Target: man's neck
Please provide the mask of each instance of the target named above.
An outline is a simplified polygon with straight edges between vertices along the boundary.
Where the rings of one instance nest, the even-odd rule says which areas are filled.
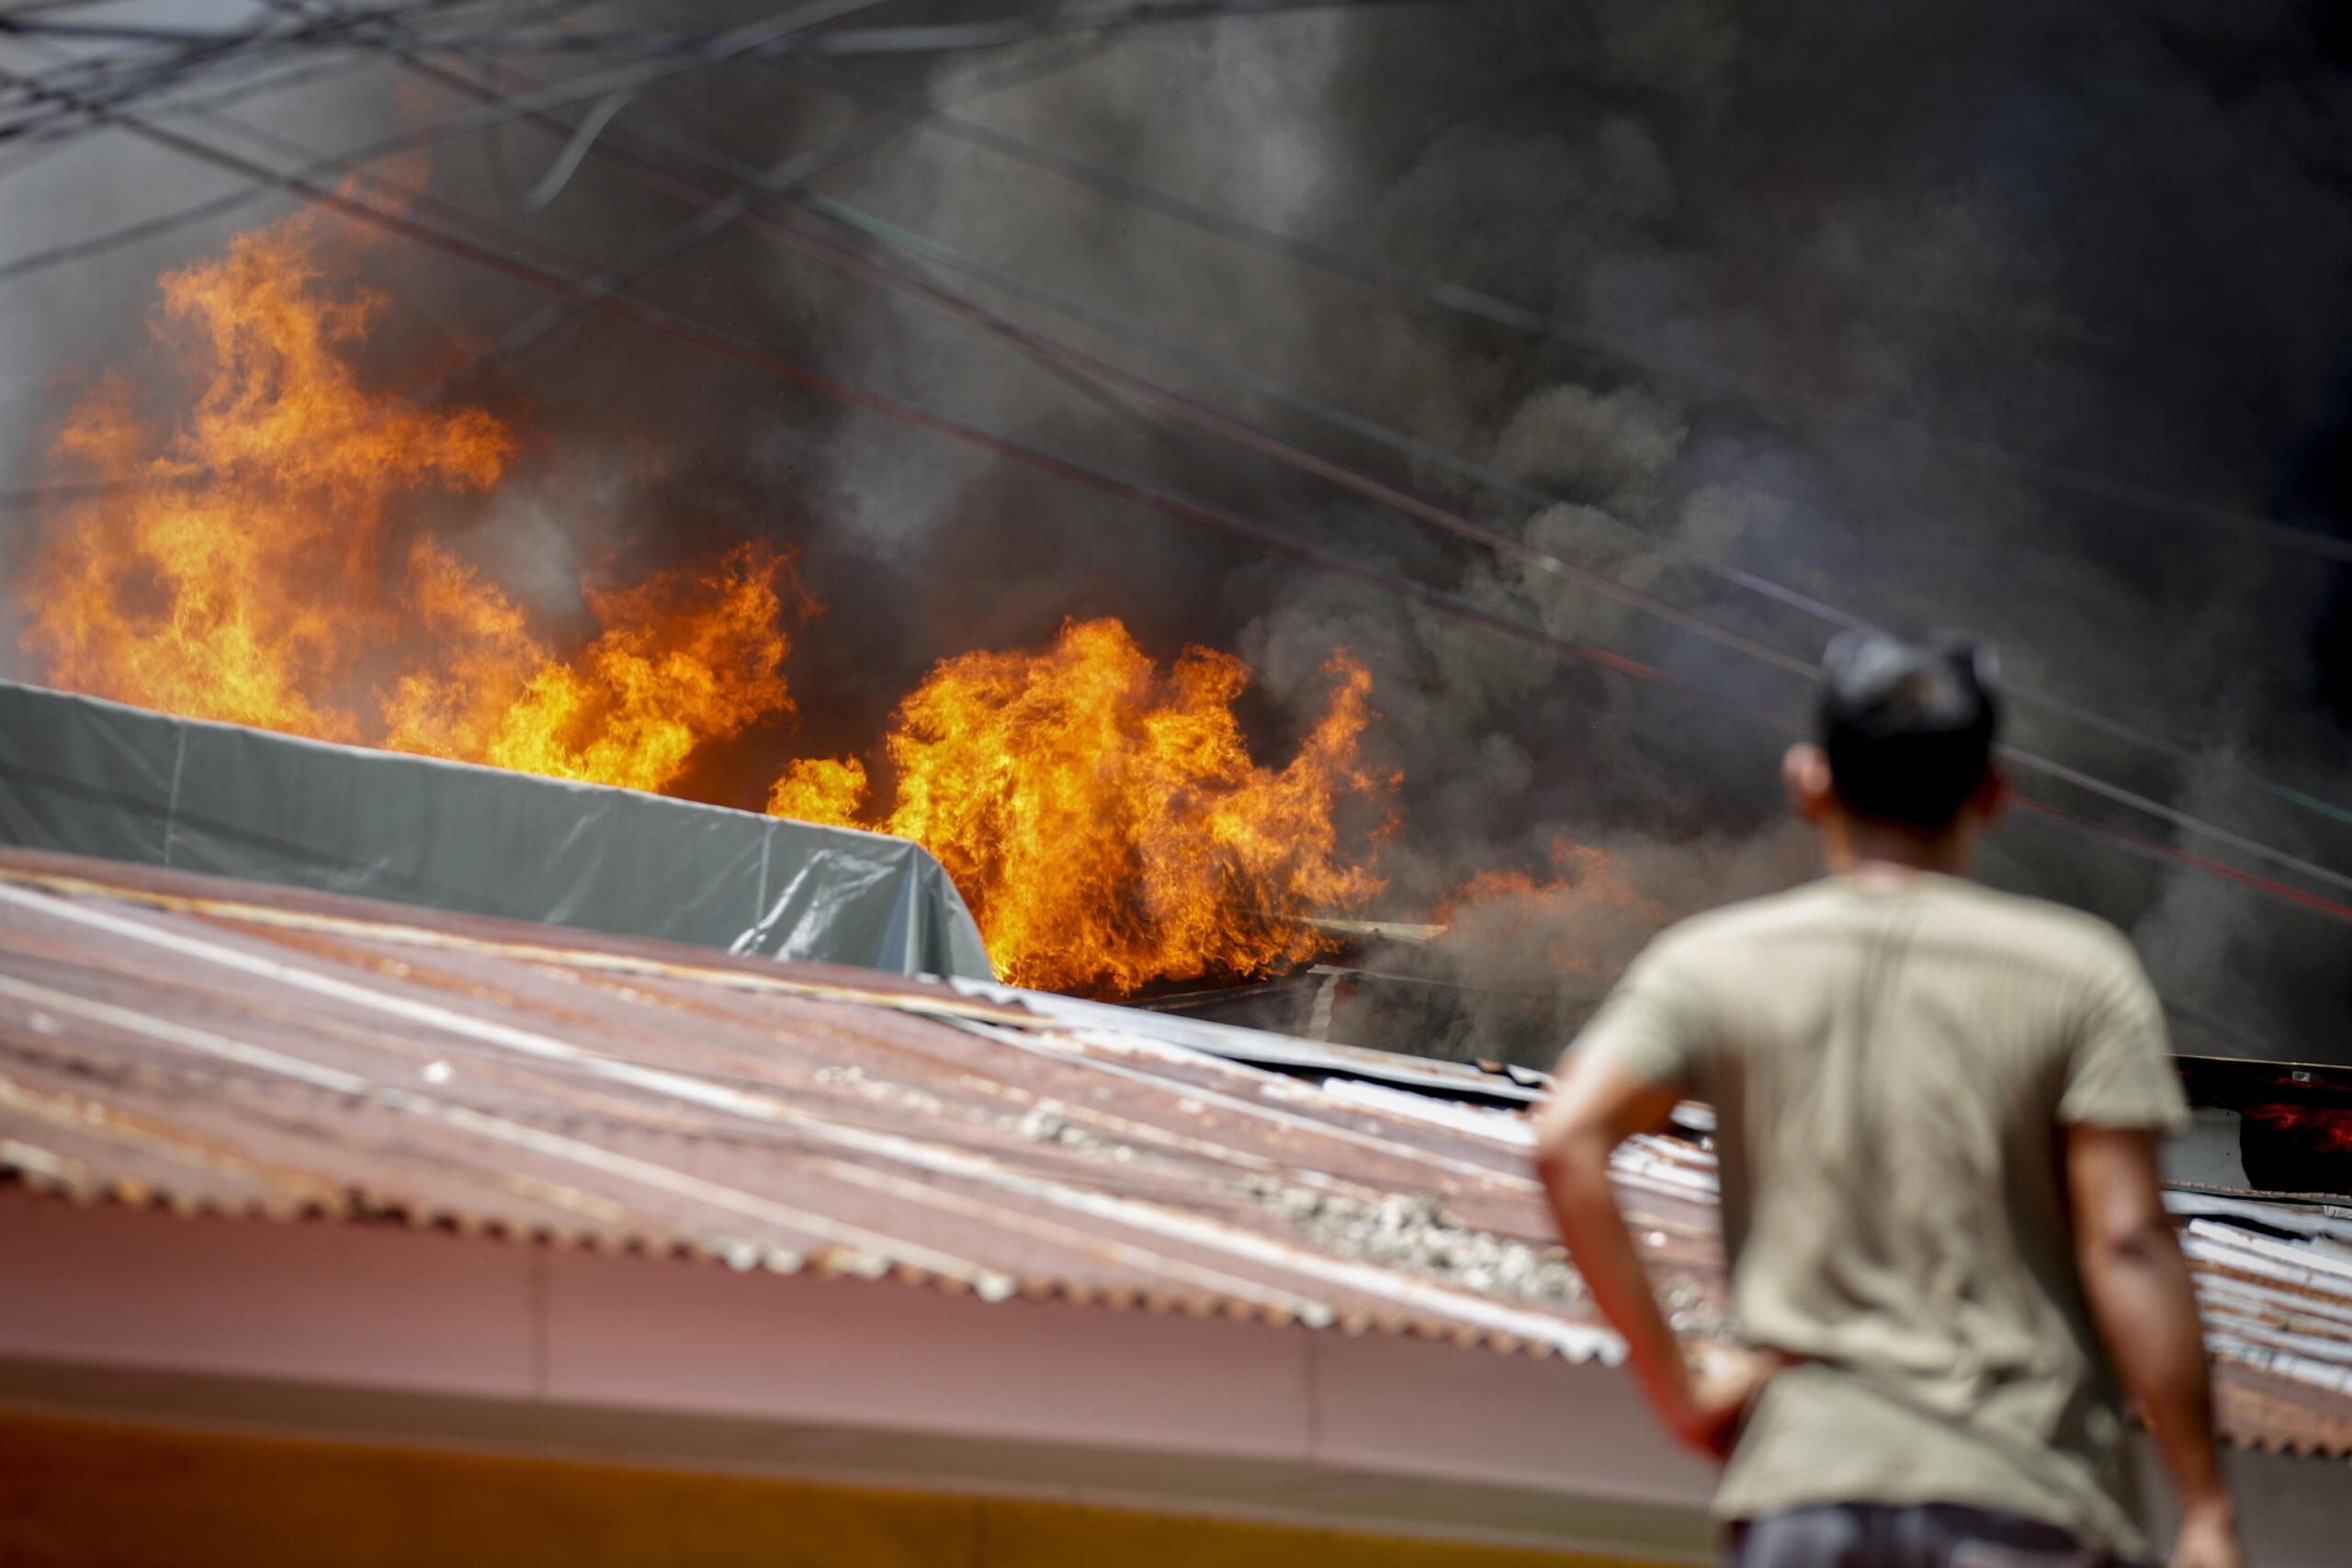
[[[1929,834],[1848,818],[1834,824],[1825,823],[1822,837],[1825,861],[1832,874],[1871,880],[1897,880],[1924,873],[1965,877],[1972,861],[1972,835],[1958,828]]]

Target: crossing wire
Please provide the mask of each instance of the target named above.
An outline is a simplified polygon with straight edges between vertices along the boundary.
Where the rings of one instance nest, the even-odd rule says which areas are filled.
[[[979,311],[982,323],[1039,359],[1151,400],[1162,409],[1342,484],[1411,515],[1623,602],[1792,673],[1810,674],[1810,663],[1701,616],[1319,458],[1180,396]],[[2331,886],[2352,890],[2352,877],[2018,747],[2006,750],[2012,761]],[[929,256],[1073,314],[1067,303],[842,204],[792,189],[815,168],[804,162],[784,176],[751,168],[746,194],[791,194],[831,218]],[[706,216],[686,225],[684,243],[690,244],[748,214],[749,199],[713,204],[710,193],[689,186],[688,191],[707,206]],[[587,305],[576,301],[511,333],[499,346],[510,354]],[[678,253],[666,243],[589,287],[613,288]],[[888,135],[913,118],[908,110],[944,107],[918,98],[903,105]],[[1096,327],[1122,331],[1122,325],[1089,312]],[[223,210],[232,203],[227,197],[202,207],[208,212]],[[955,299],[933,290],[926,296],[935,304]],[[783,237],[807,247],[807,241],[786,231]],[[956,299],[968,320],[977,308]],[[497,101],[501,107],[521,101],[510,95]],[[891,286],[906,289],[911,283],[899,278]]]
[[[1687,610],[1313,455],[1243,423],[1051,339],[1024,331],[964,299],[886,271],[869,276],[994,333],[1038,360],[1100,382],[1422,521],[1629,605],[1786,671],[1811,678],[1814,664]],[[633,133],[633,139],[654,139],[744,184],[737,195],[721,201],[703,187],[670,180],[664,186],[705,205],[720,224],[741,223],[807,252],[823,243],[751,212],[751,194],[781,196],[866,235],[984,280],[1132,344],[1153,348],[1320,412],[1330,405],[1193,350],[1152,337],[1097,311],[1079,308],[1033,285],[804,187],[802,176],[780,177],[675,133],[650,130]],[[2351,876],[2018,746],[2002,750],[2009,761],[2328,885],[2352,892]],[[2352,822],[2352,813],[2217,761],[2212,769]],[[2199,763],[2206,760],[2167,741],[2103,719],[2098,728],[2122,734],[2178,761]],[[1482,466],[1453,460],[1478,477],[1546,505],[1559,502]],[[2028,702],[2067,712],[2086,709],[2027,689],[2018,694]],[[931,97],[897,96],[901,110],[927,105],[942,115],[949,110]],[[1336,411],[1354,428],[1409,440]],[[836,266],[855,265],[835,247],[820,256]],[[686,231],[696,239],[711,231],[690,221]],[[1841,625],[1866,625],[1858,618],[1839,615]]]
[[[1159,336],[960,254],[944,245],[829,198],[808,196],[801,204],[898,248],[920,254],[1129,345],[1230,382],[1526,505],[1541,508],[1570,504],[1567,498],[1455,454],[1278,380]],[[1261,229],[1086,166],[1065,155],[979,128],[944,108],[922,126],[1030,163],[1231,237],[1299,247],[1298,255],[1341,269],[1327,248]],[[2022,682],[2008,687],[2021,704],[2148,750],[2180,765],[2232,781],[2345,826],[2352,826],[2352,808],[2109,716],[2089,706]],[[1674,539],[1636,527],[1603,510],[1589,513],[1645,553],[1659,555],[1828,625],[1846,629],[1881,629],[1875,622],[1759,574],[1731,565]],[[841,90],[869,102],[904,104],[922,97],[876,85],[829,68],[822,73],[801,72],[808,79],[854,84]],[[1558,570],[1548,551],[1521,557],[1546,572]],[[1386,277],[1389,286],[1402,287],[1408,275]]]
[[[1157,485],[1026,445],[802,366],[747,338],[435,229],[403,212],[389,211],[297,174],[279,172],[181,132],[148,125],[131,116],[108,112],[114,122],[156,144],[288,192],[308,202],[714,353],[847,404],[868,409],[1106,495],[1227,535],[1271,554],[1357,581],[1455,618],[1490,627],[1550,651],[1675,691],[1713,709],[1801,735],[1806,727],[1607,648],[1559,636],[1486,605],[1307,543],[1224,509]],[[2020,800],[2035,816],[2092,837],[2234,882],[2342,922],[2352,923],[2352,906],[2156,842],[2087,823],[2030,795]]]
[[[1239,218],[1091,165],[1074,154],[1042,147],[949,113],[926,121],[926,130],[982,148],[1211,233],[1356,281],[1441,311],[1467,316],[1611,359],[1657,378],[1698,389],[1775,416],[1794,405],[1831,423],[1866,429],[1984,468],[2018,472],[2054,488],[2192,523],[2235,529],[2269,544],[2341,563],[2352,562],[2352,540],[2291,526],[2227,506],[2188,499],[2067,465],[2030,457],[1973,438],[1948,435],[1900,416],[1880,415],[1792,388],[1770,387],[1692,359],[1670,358],[1625,337],[1566,321],[1461,283],[1424,277],[1409,270]],[[883,100],[910,96],[820,62],[787,60],[786,66],[848,94]]]

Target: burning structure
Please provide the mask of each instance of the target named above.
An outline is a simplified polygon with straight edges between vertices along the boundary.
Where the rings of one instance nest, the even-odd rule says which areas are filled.
[[[1252,671],[1234,655],[1191,646],[1163,666],[1116,617],[1069,621],[1046,646],[946,657],[896,705],[879,751],[886,801],[859,757],[794,756],[791,654],[826,625],[786,550],[750,534],[633,576],[620,548],[566,588],[571,614],[534,614],[498,570],[498,548],[432,521],[449,507],[493,502],[530,436],[524,414],[464,405],[435,389],[372,385],[368,353],[390,299],[344,277],[365,247],[315,215],[298,213],[164,277],[147,377],[119,367],[86,389],[53,437],[52,457],[92,492],[60,508],[18,580],[25,649],[56,686],[181,716],[642,791],[718,795],[792,821],[872,829],[913,841],[938,857],[976,917],[999,975],[1014,984],[1105,997],[1253,981],[1380,939],[1381,927],[1346,924],[1386,888],[1380,852],[1398,831],[1399,772],[1376,758],[1377,694],[1370,671],[1343,648],[1326,660],[1327,700],[1281,766],[1258,762],[1238,716]],[[1646,932],[1664,914],[1622,882],[1603,852],[1560,838],[1549,877],[1482,872],[1440,902],[1434,933],[1463,922],[1481,942],[1541,924],[1545,901],[1573,887],[1595,913]],[[1464,1030],[1449,987],[1428,991],[1404,977],[1411,1007],[1385,1031],[1437,1048]],[[1611,944],[1569,942],[1547,925],[1532,962],[1595,978]],[[1520,1017],[1522,1049],[1544,1052],[1560,1018],[1539,1007]],[[774,779],[762,802],[740,798],[763,760]]]
[[[311,215],[186,242],[191,220],[20,277],[12,360],[52,375],[18,397],[4,434],[48,504],[6,542],[13,675],[187,714],[911,833],[954,869],[1006,974],[1103,996],[1216,987],[1331,956],[1335,919],[1446,926],[1433,943],[1359,942],[1362,967],[1447,983],[1414,1035],[1435,1048],[1548,1055],[1560,1020],[1661,919],[1798,874],[1773,829],[1770,728],[1722,715],[1788,712],[1829,613],[1981,627],[2064,697],[2157,746],[2036,714],[2023,740],[2175,818],[2225,821],[2317,864],[2345,842],[2290,797],[2330,793],[2342,694],[2275,678],[2345,624],[2335,599],[2224,533],[2118,530],[2154,491],[2246,510],[2323,493],[2341,434],[2324,352],[2344,323],[2251,303],[2334,299],[2348,231],[2316,125],[2330,57],[2196,22],[1934,6],[1894,27],[1705,0],[1668,8],[1609,2],[1531,27],[1519,6],[1430,21],[1390,7],[1104,36],[986,64],[727,61],[571,144],[575,112],[495,117],[529,59],[424,49],[335,88],[255,100],[194,136],[235,160],[409,140],[433,155],[304,164]],[[2191,1000],[2221,1006],[2252,1038],[2333,1029],[2345,1001],[2334,923],[2155,849],[2122,857],[2034,818],[1995,852],[1994,878],[2115,917]],[[118,141],[26,170],[11,192],[77,255],[151,180]],[[1214,511],[1273,519],[1286,554],[1186,532]],[[612,278],[619,312],[528,282]],[[2243,111],[2229,95],[2276,68],[2297,85]],[[967,416],[997,445],[930,443]],[[1498,640],[1439,603],[1537,634]],[[2183,39],[2247,67],[2200,75]],[[540,152],[567,174],[519,199]],[[1187,496],[1189,508],[1117,511],[1148,492]],[[2131,475],[2093,495],[2045,479]]]
[[[2073,463],[2257,508],[2279,491],[2279,452],[2342,441],[2324,413],[2347,242],[2320,81],[2242,96],[2271,44],[2206,80],[2174,55],[2211,17],[1953,5],[1876,11],[1607,0],[1577,7],[1358,7],[1023,54],[1007,73],[730,61],[673,101],[445,143],[430,164],[357,170],[317,215],[106,254],[0,320],[56,371],[13,427],[40,509],[6,540],[12,673],[186,717],[80,704],[162,807],[165,872],[0,851],[0,1231],[28,1278],[0,1299],[0,1519],[130,1559],[265,1561],[356,1539],[438,1561],[805,1555],[868,1560],[1665,1563],[1702,1551],[1698,1477],[1638,1418],[1526,1178],[1525,1106],[1542,1079],[1235,1031],[1171,1012],[1280,1005],[1292,1032],[1536,1062],[1657,923],[1803,873],[1770,791],[1778,731],[1830,613],[1980,626],[2109,728],[2030,717],[2023,740],[2165,804],[2166,830],[2218,814],[2300,856],[2344,845],[2238,775],[2332,778],[2342,695],[2267,679],[2346,622],[2236,535],[2114,533],[2120,487],[2053,499],[2032,477]],[[226,800],[250,732],[325,766],[455,769],[512,852],[560,881],[570,845],[513,803],[554,792],[628,855],[611,899],[734,925],[597,935],[197,878],[185,772]],[[2288,1112],[2340,1127],[2342,1081],[2304,1093],[2213,1076],[2211,1164],[2174,1194],[2216,1331],[2231,1432],[2278,1562],[2332,1562],[2346,1429],[2346,1223],[2317,1179],[2269,1194],[2243,1139]],[[2335,1021],[2350,993],[2327,900],[2248,914],[2246,889],[2166,852],[2027,838],[1996,877],[2114,915],[2180,987],[2257,1024]],[[1712,1156],[1693,1114],[1620,1168],[1680,1332],[1716,1327]],[[316,149],[465,108],[514,63],[452,47],[274,122]],[[962,975],[961,984],[797,964],[800,909],[768,881],[788,839],[863,859],[876,966]],[[52,225],[141,185],[68,156],[0,186]],[[1170,1011],[998,989],[980,972]],[[520,200],[523,146],[570,170]],[[248,789],[245,849],[278,802]]]
[[[636,579],[577,586],[579,630],[567,646],[456,539],[421,521],[450,498],[494,492],[525,436],[509,419],[363,386],[359,365],[386,299],[335,280],[337,237],[314,217],[301,215],[233,239],[225,254],[165,276],[158,330],[194,395],[150,411],[157,389],[111,375],[83,399],[55,438],[55,456],[98,491],[53,518],[21,581],[26,646],[56,685],[171,713],[649,792],[709,788],[708,757],[758,728],[769,757],[788,756],[788,654],[823,608],[799,588],[787,555],[750,538]],[[1385,885],[1372,866],[1396,782],[1362,754],[1373,696],[1370,674],[1343,652],[1331,656],[1329,705],[1283,767],[1255,763],[1234,712],[1250,674],[1237,658],[1193,647],[1163,670],[1115,618],[1069,623],[1046,649],[964,654],[943,661],[899,705],[886,750],[896,801],[872,809],[865,766],[854,757],[780,761],[763,805],[770,815],[819,824],[871,827],[917,842],[940,858],[974,909],[1002,976],[1021,984],[1117,997],[1170,981],[1250,977],[1310,957],[1329,943],[1300,914],[1352,911]]]

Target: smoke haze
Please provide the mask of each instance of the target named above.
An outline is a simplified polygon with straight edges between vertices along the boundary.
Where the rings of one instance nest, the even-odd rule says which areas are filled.
[[[2017,680],[2327,800],[2352,800],[2352,569],[2064,487],[1979,446],[2343,537],[2352,503],[2352,26],[2321,4],[1939,3],[1890,9],[1717,0],[1465,1],[1142,28],[1096,47],[1062,40],[986,61],[845,62],[856,81],[959,97],[970,121],[1192,202],[1539,311],[1611,348],[1543,341],[1242,245],[924,126],[819,177],[823,193],[1125,323],[1275,378],[1559,497],[1540,509],[944,271],[943,286],[1373,476],[1809,660],[1831,629],[1641,547],[1645,534],[1898,627],[1962,626],[1995,639]],[[547,615],[577,614],[582,573],[654,567],[741,536],[788,543],[823,616],[797,634],[788,671],[800,711],[697,764],[695,791],[752,806],[786,756],[877,753],[888,710],[943,656],[1044,642],[1066,617],[1117,615],[1162,659],[1192,641],[1237,652],[1260,671],[1244,718],[1278,759],[1328,702],[1327,656],[1350,648],[1376,679],[1375,744],[1406,780],[1379,913],[1421,920],[1477,872],[1523,871],[1532,890],[1459,921],[1434,948],[1374,955],[1499,998],[1430,1024],[1430,1049],[1547,1051],[1503,1016],[1530,993],[1574,1014],[1664,919],[1810,874],[1805,847],[1777,805],[1778,731],[854,410],[617,321],[584,314],[466,394],[532,433],[512,483],[426,518]],[[1614,649],[1770,715],[1804,712],[1804,682],[1193,429],[1093,396],[974,329],[738,229],[698,244],[635,291],[853,381],[1087,463],[1143,476],[1568,638]],[[2091,908],[2130,930],[2165,993],[2228,1027],[2182,1026],[2182,1049],[2351,1062],[2346,929],[2317,913],[2021,818],[1990,846],[1991,881]],[[2,287],[0,446],[20,485],[51,477],[42,444],[76,384],[148,354],[154,277],[283,208],[274,197],[230,220]],[[592,157],[542,212],[521,208],[560,143],[516,125],[447,143],[419,170],[435,194],[595,267],[653,240],[693,209]],[[605,136],[674,164],[648,133],[669,130],[770,167],[871,115],[816,67],[741,62],[648,92]],[[110,132],[0,170],[0,261],[234,188],[235,181]],[[2015,741],[2319,863],[2352,866],[2352,830],[2252,788],[2030,711],[2012,710]],[[381,238],[353,246],[349,265],[393,300],[371,360],[452,367],[539,306],[523,288]],[[330,152],[464,106],[448,89],[383,66],[233,110],[245,124]],[[2233,852],[2051,780],[2018,781],[2072,813],[2220,859]],[[584,10],[586,26],[722,30],[757,9],[639,6]],[[1606,878],[1560,863],[1559,841],[1607,851]],[[796,227],[873,247],[771,202]]]

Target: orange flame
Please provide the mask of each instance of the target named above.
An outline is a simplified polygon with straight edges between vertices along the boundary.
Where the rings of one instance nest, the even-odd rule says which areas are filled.
[[[569,662],[552,660],[527,635],[510,604],[445,560],[418,604],[430,623],[453,623],[462,640],[447,673],[411,672],[386,703],[390,746],[560,777],[658,791],[674,781],[703,741],[732,736],[757,720],[791,712],[792,705],[777,670],[788,648],[782,627],[784,563],[775,553],[746,545],[707,569],[662,573],[628,591],[589,593],[589,604],[605,629]]]
[[[854,759],[806,759],[793,761],[773,787],[766,809],[770,815],[828,826],[862,827],[860,816],[870,789],[865,767]]]
[[[234,238],[221,255],[164,276],[158,337],[179,348],[187,387],[176,419],[141,412],[177,384],[170,373],[107,381],[69,414],[53,453],[103,491],[51,514],[21,588],[27,647],[53,683],[167,711],[645,790],[675,787],[704,747],[793,710],[783,677],[787,622],[811,614],[781,555],[753,547],[582,598],[595,630],[570,647],[415,513],[488,492],[504,478],[519,442],[507,423],[482,410],[425,408],[372,388],[356,367],[389,301],[337,279],[318,220],[300,217]],[[1026,985],[1126,995],[1158,981],[1259,975],[1327,945],[1301,915],[1352,910],[1385,886],[1371,868],[1397,782],[1360,757],[1373,686],[1367,671],[1342,654],[1328,665],[1333,696],[1294,759],[1279,769],[1254,762],[1233,711],[1251,675],[1238,659],[1196,648],[1159,667],[1114,619],[1071,623],[1048,648],[948,659],[903,703],[888,745],[897,803],[876,821],[856,761],[804,759],[776,782],[770,810],[815,821],[879,827],[930,847],[971,902],[1002,974]]]
[[[1330,661],[1334,697],[1293,761],[1279,771],[1254,764],[1232,709],[1250,674],[1234,657],[1193,647],[1162,671],[1114,618],[1067,624],[1050,648],[1003,653],[975,652],[943,661],[902,705],[888,750],[897,773],[896,808],[873,827],[918,840],[939,857],[973,908],[1001,974],[1015,985],[1122,995],[1158,980],[1256,974],[1308,957],[1326,944],[1299,915],[1353,908],[1385,886],[1371,868],[1342,852],[1341,807],[1349,801],[1385,807],[1396,781],[1360,759],[1372,687],[1369,672],[1344,654]],[[778,783],[769,806],[774,813],[855,826],[867,781],[854,760],[797,762]]]
[[[429,537],[403,542],[402,509],[436,493],[483,492],[502,478],[516,444],[506,425],[481,410],[430,411],[366,388],[352,363],[387,304],[381,295],[329,281],[318,220],[303,214],[232,240],[224,254],[164,276],[160,329],[175,329],[198,387],[190,414],[174,429],[140,419],[127,380],[114,378],[70,415],[53,449],[69,465],[121,489],[53,515],[25,583],[26,646],[53,683],[166,711],[653,790],[675,781],[697,747],[791,708],[783,679],[786,564],[775,554],[741,550],[712,567],[588,597],[601,632],[576,658],[560,658],[511,598]]]

